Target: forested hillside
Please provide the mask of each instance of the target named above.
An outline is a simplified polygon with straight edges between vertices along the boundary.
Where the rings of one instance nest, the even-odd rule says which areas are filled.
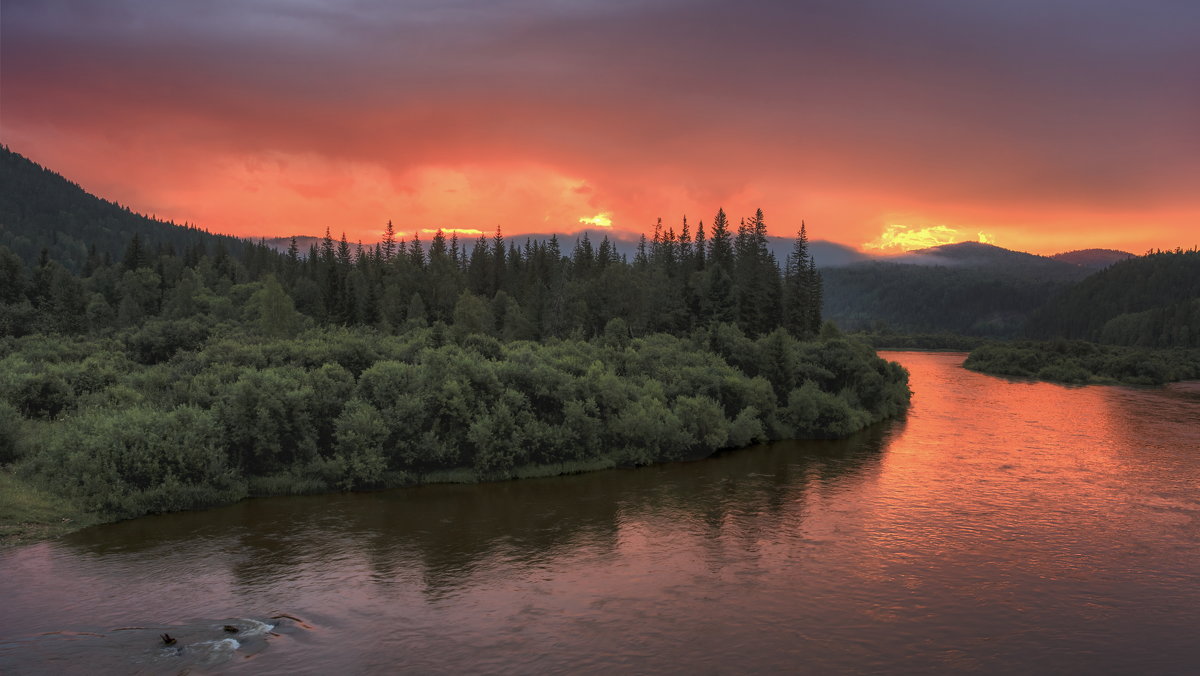
[[[86,266],[118,259],[136,235],[148,252],[185,252],[202,244],[210,248],[223,247],[231,254],[239,253],[245,242],[237,238],[209,234],[192,227],[180,226],[146,217],[112,202],[95,197],[53,171],[44,168],[4,146],[0,146],[0,244],[29,266],[46,257],[74,273],[90,272]]]
[[[1020,336],[1030,315],[1051,298],[1091,272],[1076,265],[977,243],[959,243],[905,254],[902,262],[879,261],[821,270],[824,287],[824,315],[846,330],[897,331],[912,333],[947,332],[971,336],[1006,337]]]
[[[1089,277],[1052,300],[1031,318],[1029,336],[1043,338],[1062,337],[1141,347],[1200,347],[1200,250],[1179,250],[1171,252],[1158,252],[1119,262]]]
[[[1099,270],[1118,262],[1133,258],[1134,254],[1124,251],[1109,249],[1084,249],[1055,254],[1050,257],[1055,260],[1069,263],[1083,267]]]

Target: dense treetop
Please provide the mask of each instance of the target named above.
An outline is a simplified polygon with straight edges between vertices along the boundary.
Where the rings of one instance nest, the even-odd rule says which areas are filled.
[[[143,365],[138,347],[116,340],[36,336],[0,341],[0,463],[15,462],[18,475],[79,504],[83,510],[113,517],[225,503],[247,495],[402,485],[455,469],[477,478],[512,478],[532,467],[565,471],[702,457],[718,449],[774,439],[843,436],[903,410],[909,397],[903,368],[879,358],[866,345],[835,336],[800,342],[781,329],[753,341],[728,323],[686,339],[659,334],[633,340],[617,319],[596,340],[504,341],[460,326],[417,328],[393,337],[368,328],[314,328],[294,338],[272,338],[245,332],[218,338],[155,365]]]

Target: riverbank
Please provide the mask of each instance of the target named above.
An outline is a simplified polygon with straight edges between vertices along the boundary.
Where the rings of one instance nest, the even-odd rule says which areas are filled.
[[[54,538],[102,521],[96,515],[83,512],[68,500],[39,489],[20,480],[7,470],[0,470],[0,549]]]
[[[66,499],[35,487],[15,476],[10,469],[0,469],[0,550],[54,539],[91,526],[124,521],[146,515],[126,517],[83,511]],[[613,469],[620,467],[613,459],[603,458],[590,461],[563,462],[543,465],[526,465],[514,468],[509,476],[496,478],[481,478],[472,467],[436,470],[416,480],[409,476],[393,473],[372,489],[337,491],[288,475],[260,477],[249,483],[248,494],[233,503],[260,498],[332,494],[343,492],[368,493],[436,485],[467,485],[576,475]],[[705,455],[681,459],[687,462],[696,462],[743,449],[719,449]],[[203,511],[227,506],[232,503],[217,503],[185,511]]]
[[[963,365],[967,369],[991,375],[1025,377],[1057,383],[1080,385],[1094,384],[1154,386],[1177,381],[1200,378],[1200,349],[1158,349],[1105,345],[1075,340],[1023,341],[1007,343],[989,343],[973,349]]]
[[[86,512],[68,500],[38,488],[16,477],[10,469],[0,469],[0,550],[53,539],[90,526],[120,521],[124,518]],[[491,481],[503,481],[573,475],[616,468],[617,464],[609,460],[598,460],[590,462],[557,463],[549,465],[530,465],[514,468],[510,477]],[[332,492],[322,487],[310,486],[308,491],[291,476],[262,477],[251,485],[247,496],[240,500],[291,495],[322,494]],[[451,484],[474,484],[490,481],[481,478],[469,466],[456,469],[440,470],[423,477],[420,481],[400,480],[381,484],[376,490],[404,489],[424,485]],[[225,506],[217,503],[202,509]]]
[[[887,331],[859,332],[849,335],[868,344],[877,350],[947,352],[969,351],[994,339],[950,333],[898,333]]]

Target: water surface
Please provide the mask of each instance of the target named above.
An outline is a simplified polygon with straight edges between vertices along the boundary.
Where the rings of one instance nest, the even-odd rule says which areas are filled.
[[[508,673],[737,672],[842,673],[1198,673],[1200,659],[1200,386],[1194,383],[1155,389],[1063,386],[1002,380],[960,369],[964,354],[885,353],[910,369],[915,400],[908,415],[843,441],[774,443],[691,463],[473,486],[432,486],[380,493],[252,500],[212,511],[157,516],[87,529],[64,539],[0,553],[0,673],[277,673],[311,672]],[[170,648],[156,638],[165,631],[178,639]]]

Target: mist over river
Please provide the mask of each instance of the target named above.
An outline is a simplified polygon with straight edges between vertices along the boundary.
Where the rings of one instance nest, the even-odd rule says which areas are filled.
[[[704,461],[480,485],[434,485],[388,492],[248,500],[223,509],[156,516],[90,528],[61,539],[0,552],[0,673],[689,673],[1198,673],[1200,665],[1200,382],[1157,389],[1064,386],[1003,380],[961,369],[964,354],[884,352],[910,369],[913,404],[908,414],[845,440],[777,443],[730,452]],[[166,631],[178,640],[168,647],[157,637]]]

